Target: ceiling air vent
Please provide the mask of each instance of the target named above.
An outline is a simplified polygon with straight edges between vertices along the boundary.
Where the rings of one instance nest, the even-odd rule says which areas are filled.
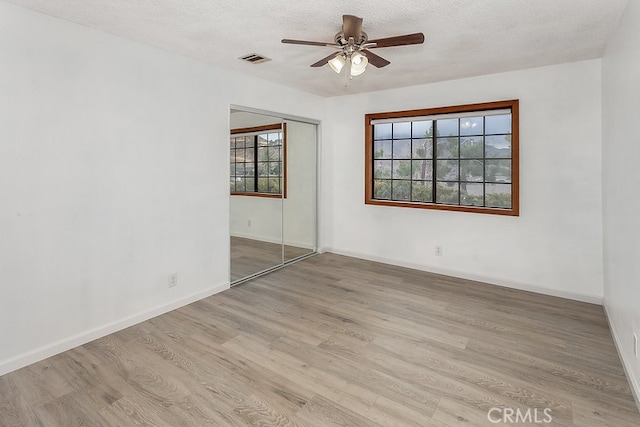
[[[256,64],[266,62],[271,60],[271,59],[258,54],[253,53],[240,57],[239,59],[243,60],[250,63]]]

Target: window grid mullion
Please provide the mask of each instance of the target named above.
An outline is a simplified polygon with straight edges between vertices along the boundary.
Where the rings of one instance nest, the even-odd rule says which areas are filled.
[[[461,143],[460,118],[458,118],[458,125],[457,148],[458,153],[457,158],[457,162],[458,170],[457,179],[458,195],[457,204],[461,206],[461,164],[460,160],[461,154]]]
[[[432,122],[433,136],[432,134],[433,140],[432,169],[433,173],[432,178],[432,202],[437,204],[437,189],[436,191],[437,183],[437,159],[436,161],[438,155],[437,150],[438,135],[437,124],[437,120],[433,120]]]
[[[486,115],[483,118],[483,150],[482,167],[482,171],[483,197],[483,207],[487,207],[486,194]]]
[[[253,148],[254,154],[254,158],[253,162],[254,166],[254,177],[253,175],[254,183],[254,192],[259,192],[258,185],[258,135],[254,135],[253,137],[254,141]]]
[[[409,196],[408,200],[412,202],[414,201],[413,195],[414,179],[414,162],[413,153],[414,149],[413,132],[413,123],[411,123],[410,132],[409,138],[410,136],[409,153],[410,170],[409,183]]]

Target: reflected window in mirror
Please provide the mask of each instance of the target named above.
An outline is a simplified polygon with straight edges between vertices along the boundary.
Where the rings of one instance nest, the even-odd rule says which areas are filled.
[[[278,123],[274,124],[248,128],[232,129],[230,137],[230,194],[235,195],[282,198],[286,196],[286,124]]]

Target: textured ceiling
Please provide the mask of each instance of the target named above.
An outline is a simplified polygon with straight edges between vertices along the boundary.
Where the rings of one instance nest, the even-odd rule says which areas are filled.
[[[459,78],[600,57],[609,38],[623,12],[628,0],[383,0],[325,0],[321,1],[283,0],[7,0],[15,4],[220,66],[325,96],[362,92]],[[425,45],[375,49],[376,53],[391,61],[391,65],[381,69],[370,66],[364,74],[351,80],[345,89],[343,76],[338,76],[329,67],[309,68],[310,64],[331,53],[331,48],[280,44],[281,38],[289,38],[331,42],[341,27],[341,14],[353,14],[364,18],[363,30],[373,39],[423,31],[426,38]],[[273,60],[259,65],[246,63],[236,58],[255,52]]]

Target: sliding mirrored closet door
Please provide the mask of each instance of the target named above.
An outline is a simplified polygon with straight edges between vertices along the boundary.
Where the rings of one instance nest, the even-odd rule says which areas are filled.
[[[284,262],[290,261],[309,254],[316,252],[316,144],[316,125],[298,121],[286,120],[288,142],[287,147],[287,194],[283,202],[283,220]]]
[[[279,116],[232,108],[230,118],[230,280],[232,284],[273,269],[316,252],[316,145],[317,124],[293,120]]]
[[[283,212],[283,197],[285,193],[284,159],[285,147],[285,126],[280,118],[264,115],[231,110],[230,158],[230,252],[231,260],[230,281],[234,282],[273,268],[283,263],[283,228],[282,224]]]

